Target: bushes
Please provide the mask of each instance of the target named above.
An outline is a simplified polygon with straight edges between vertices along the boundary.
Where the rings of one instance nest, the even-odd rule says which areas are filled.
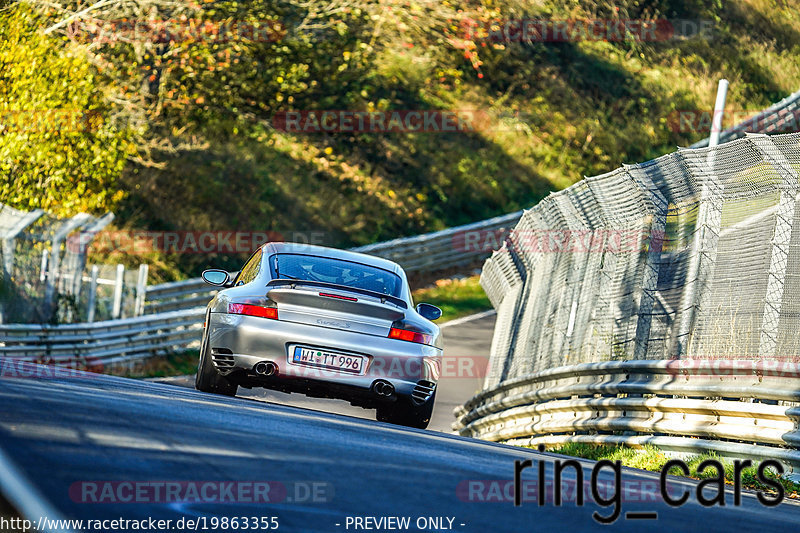
[[[0,130],[0,200],[22,209],[43,208],[54,214],[71,215],[80,211],[103,212],[111,208],[123,195],[116,183],[131,149],[125,133],[118,130],[108,121],[109,104],[105,101],[91,66],[85,57],[68,49],[61,39],[44,35],[39,31],[40,19],[24,6],[0,10],[0,117]]]

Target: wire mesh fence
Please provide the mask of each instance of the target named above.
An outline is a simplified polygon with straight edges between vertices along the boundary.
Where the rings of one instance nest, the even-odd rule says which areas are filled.
[[[560,366],[618,360],[661,360],[675,358],[800,361],[800,210],[795,209],[800,198],[800,134],[770,136],[755,134],[713,148],[683,149],[646,163],[624,167],[607,174],[587,179],[550,196],[525,213],[502,247],[486,263],[480,281],[499,314],[485,388],[507,380]]]
[[[798,119],[800,115],[800,90],[790,95],[761,112],[721,132],[719,142],[724,143],[743,137],[748,133],[762,133],[771,134],[792,132],[798,130]],[[691,148],[698,148],[707,147],[710,139],[706,138],[692,145]]]
[[[93,237],[114,219],[111,213],[98,218],[82,212],[64,220],[41,210],[26,212],[0,203],[0,232],[2,263],[0,271],[0,323],[66,323],[119,318],[141,314],[141,305],[137,304],[137,292],[143,297],[141,271],[127,271],[115,265],[87,265],[87,253]]]

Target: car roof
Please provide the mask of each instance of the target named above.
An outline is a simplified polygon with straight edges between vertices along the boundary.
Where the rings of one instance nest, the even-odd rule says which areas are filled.
[[[379,268],[393,272],[405,278],[404,272],[398,264],[389,260],[375,256],[339,249],[314,245],[298,243],[276,242],[265,243],[262,249],[265,254],[283,253],[290,254],[298,254],[316,256],[355,262]]]

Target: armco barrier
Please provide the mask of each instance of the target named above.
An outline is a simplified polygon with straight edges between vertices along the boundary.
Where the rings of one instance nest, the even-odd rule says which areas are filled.
[[[600,444],[624,444],[636,447],[651,443],[671,452],[695,454],[711,451],[728,458],[769,457],[781,460],[797,473],[800,469],[800,363],[769,364],[762,361],[700,361],[694,360],[648,361],[644,360],[581,364],[556,368],[507,381],[480,393],[455,412],[457,420],[453,427],[462,435],[515,444],[556,446],[569,442]]]
[[[201,305],[205,305],[216,293],[215,289],[200,278],[194,278],[189,280],[159,284],[147,287],[145,305],[146,313],[159,313],[191,308]]]
[[[25,361],[56,364],[62,366],[81,368],[107,368],[111,366],[148,358],[168,350],[188,347],[199,342],[205,307],[196,308],[126,319],[77,324],[52,326],[44,325],[0,325],[0,363],[6,358]]]

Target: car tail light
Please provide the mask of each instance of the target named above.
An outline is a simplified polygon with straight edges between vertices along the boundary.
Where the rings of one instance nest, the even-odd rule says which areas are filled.
[[[388,337],[390,338],[424,344],[431,344],[432,340],[432,335],[391,327]]]
[[[273,319],[278,319],[278,312],[277,308],[271,307],[266,307],[248,304],[229,303],[228,308],[228,313],[252,316]]]

